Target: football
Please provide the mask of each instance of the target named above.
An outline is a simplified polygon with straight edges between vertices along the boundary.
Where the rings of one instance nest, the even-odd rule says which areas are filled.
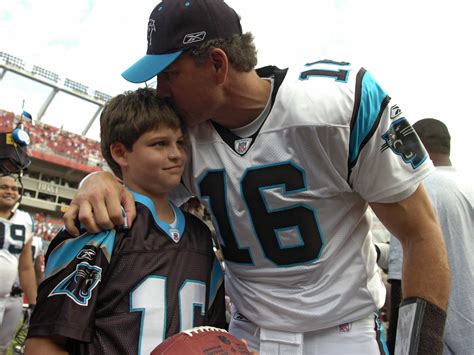
[[[151,353],[151,355],[181,355],[230,354],[251,354],[245,343],[233,336],[223,329],[206,326],[202,326],[183,331],[170,337],[157,346]]]

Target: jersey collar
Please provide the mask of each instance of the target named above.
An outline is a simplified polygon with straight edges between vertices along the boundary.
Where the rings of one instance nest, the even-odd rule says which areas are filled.
[[[153,201],[148,197],[135,192],[131,191],[134,197],[136,202],[141,204],[148,208],[152,215],[156,223],[168,236],[175,243],[179,242],[184,233],[185,225],[185,218],[183,212],[176,206],[170,201],[168,202],[173,209],[176,217],[176,224],[177,225],[173,226],[159,219],[156,213],[156,210]]]

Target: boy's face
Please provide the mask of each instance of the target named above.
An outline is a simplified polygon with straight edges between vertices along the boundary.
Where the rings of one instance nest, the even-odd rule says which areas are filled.
[[[140,136],[138,140],[134,143],[131,151],[126,151],[123,158],[125,163],[121,165],[126,186],[137,192],[151,197],[161,195],[168,192],[175,187],[179,185],[184,168],[187,160],[187,156],[185,148],[185,140],[181,130],[171,128],[166,126],[162,126],[157,129],[149,131]]]

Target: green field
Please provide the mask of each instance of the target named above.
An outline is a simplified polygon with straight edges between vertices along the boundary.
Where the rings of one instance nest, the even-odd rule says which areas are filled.
[[[13,349],[15,345],[19,345],[18,344],[16,340],[23,341],[26,337],[26,330],[22,329],[19,334],[17,330],[16,338],[14,339],[10,345],[9,349],[7,350],[6,355],[14,355],[19,354],[18,352],[14,352]],[[23,323],[22,321],[18,327],[18,329],[19,331],[22,327]]]

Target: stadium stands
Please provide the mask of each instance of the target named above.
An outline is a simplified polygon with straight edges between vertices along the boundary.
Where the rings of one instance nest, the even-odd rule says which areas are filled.
[[[92,89],[87,86],[39,66],[29,64],[20,58],[4,52],[0,52],[0,84],[7,88],[11,84],[14,93],[17,84],[26,80],[29,85],[34,84],[35,89],[42,88],[41,94],[35,99],[43,102],[36,107],[29,106],[36,121],[23,120],[24,129],[29,133],[31,142],[28,146],[28,154],[32,162],[22,177],[23,195],[20,208],[35,217],[35,233],[48,242],[62,225],[62,216],[72,198],[81,179],[89,173],[103,169],[106,164],[100,153],[100,143],[87,137],[103,106],[112,97],[104,92]],[[41,122],[54,102],[60,104],[65,98],[74,100],[79,106],[86,104],[93,109],[76,119],[81,121],[74,134],[60,127],[66,117],[56,117],[52,126]],[[7,132],[13,130],[21,119],[20,112],[8,112],[5,107],[0,107],[0,132]],[[18,101],[25,103],[23,97],[18,97]],[[33,95],[33,90],[25,95]],[[49,90],[48,95],[42,95]],[[20,91],[25,90],[22,85]]]
[[[28,147],[28,153],[32,160],[32,164],[24,173],[22,180],[24,190],[20,209],[27,211],[34,217],[35,227],[35,235],[42,237],[46,242],[50,241],[62,226],[62,216],[74,194],[80,180],[91,171],[101,170],[105,163],[100,153],[100,144],[88,138],[39,122],[33,124],[29,121],[24,121],[24,129],[29,133],[31,141]],[[0,109],[0,132],[8,132],[15,128],[21,118],[13,113]]]
[[[25,130],[29,133],[31,141],[29,146],[29,150],[34,152],[43,153],[47,155],[57,156],[61,158],[93,168],[100,168],[105,164],[105,160],[100,156],[100,143],[85,137],[65,131],[49,125],[38,122],[33,125],[30,121],[23,121]],[[13,129],[20,118],[12,113],[0,110],[1,123],[0,126],[0,131],[8,131]],[[86,168],[87,171],[91,170]]]

